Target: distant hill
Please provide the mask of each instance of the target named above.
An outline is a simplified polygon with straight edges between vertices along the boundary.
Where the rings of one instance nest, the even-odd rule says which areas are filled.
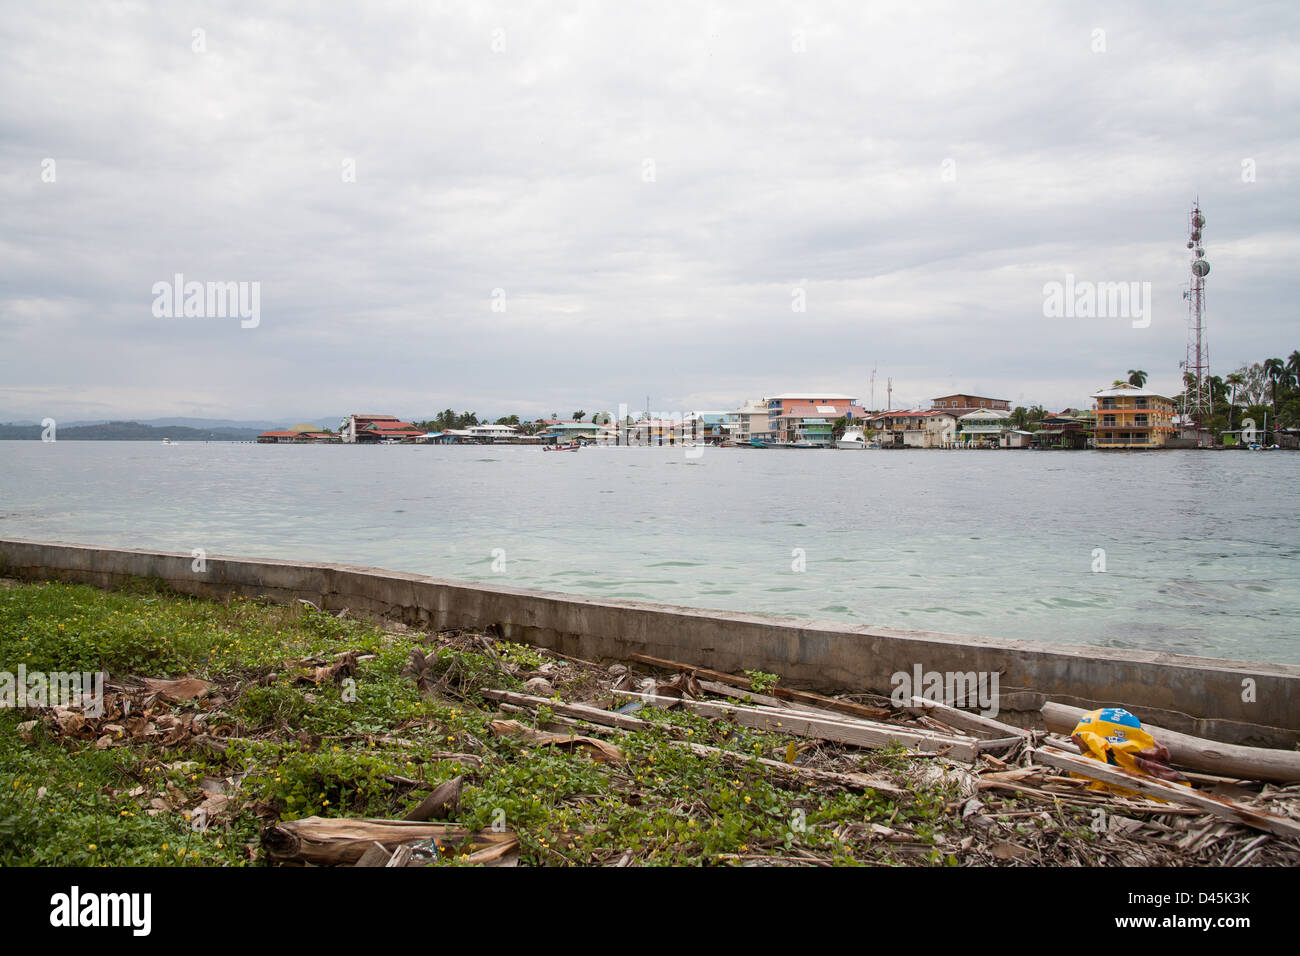
[[[122,441],[161,441],[164,437],[176,441],[252,441],[266,428],[199,428],[180,426],[155,426],[132,421],[126,422],[119,421],[88,425],[58,425],[54,436],[59,440]],[[40,440],[43,430],[40,425],[0,424],[0,440]]]
[[[312,423],[321,427],[334,428],[346,416],[334,415],[319,417],[290,415],[274,420],[248,420],[184,417],[169,417],[146,419],[135,417],[128,419],[58,419],[58,428],[108,424],[114,421],[125,421],[137,424],[164,427],[183,427],[203,430],[227,428],[241,430],[255,429],[260,432],[285,428],[296,423]],[[32,426],[38,424],[37,418],[0,423],[10,425]]]
[[[321,427],[335,429],[344,416],[334,415],[323,418],[315,418],[307,416],[289,417],[277,420],[242,420],[191,418],[180,417],[174,418],[136,419],[140,424],[176,428],[182,427],[198,429],[231,429],[242,430],[255,429],[259,433],[271,430],[283,429],[299,423],[310,423]],[[68,424],[96,424],[96,422],[76,422]]]

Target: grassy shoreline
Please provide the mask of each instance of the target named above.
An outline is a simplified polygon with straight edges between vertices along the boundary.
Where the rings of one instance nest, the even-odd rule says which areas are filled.
[[[507,713],[480,694],[486,688],[522,691],[528,679],[544,678],[558,700],[597,700],[608,690],[611,669],[467,632],[428,633],[343,619],[300,604],[282,607],[236,598],[220,603],[165,593],[144,582],[117,593],[76,585],[0,581],[0,670],[107,671],[105,715],[84,720],[68,712],[0,709],[0,865],[262,865],[268,860],[259,835],[277,822],[312,817],[403,818],[437,785],[463,774],[465,788],[452,821],[473,830],[502,821],[520,837],[520,865],[737,865],[775,863],[811,865],[969,865],[1027,862],[1067,864],[1202,861],[1173,845],[1129,847],[1096,830],[1086,801],[1031,802],[1006,789],[983,791],[974,769],[892,750],[861,750],[760,731],[675,710],[638,712],[651,725],[630,731],[583,727],[581,733],[605,738],[622,756],[610,761],[591,749],[537,746],[525,735],[502,733],[501,719],[569,733],[546,709]],[[781,775],[762,765],[690,751],[689,743],[879,780],[879,787],[847,787]],[[142,679],[194,679],[211,684],[193,698]]]

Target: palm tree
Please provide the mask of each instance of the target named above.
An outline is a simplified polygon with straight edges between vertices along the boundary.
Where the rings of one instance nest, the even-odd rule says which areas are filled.
[[[1229,406],[1228,426],[1230,431],[1232,427],[1232,411],[1235,406],[1239,387],[1245,383],[1245,377],[1239,372],[1234,372],[1225,377],[1225,383],[1232,387],[1232,394]]]
[[[1280,380],[1284,379],[1287,370],[1282,358],[1269,358],[1263,362],[1264,371],[1271,383],[1272,403],[1275,417],[1277,410],[1277,387]]]
[[[1300,350],[1296,350],[1289,355],[1286,364],[1287,369],[1290,374],[1293,385],[1300,385]]]
[[[573,413],[573,418],[580,423],[586,414],[585,410],[578,410]]]
[[[1128,383],[1139,388],[1144,387],[1148,377],[1148,373],[1143,370],[1128,370]]]
[[[1211,376],[1207,379],[1211,398],[1212,405],[1226,400],[1227,387],[1224,379],[1219,376]]]

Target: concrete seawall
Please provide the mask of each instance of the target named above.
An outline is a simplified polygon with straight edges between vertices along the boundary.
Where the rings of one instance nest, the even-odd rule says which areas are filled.
[[[830,692],[892,692],[891,674],[922,671],[999,673],[1001,720],[1031,724],[1045,699],[1080,707],[1125,706],[1147,720],[1173,730],[1242,744],[1291,748],[1300,742],[1300,667],[866,626],[577,596],[448,580],[366,567],[210,555],[204,572],[194,572],[189,554],[6,539],[0,539],[0,574],[24,579],[78,582],[113,589],[134,578],[153,579],[179,593],[218,599],[235,594],[285,603],[305,598],[325,610],[431,628],[494,628],[505,638],[592,660],[622,660],[635,652],[736,673],[749,668],[779,674],[786,685]]]

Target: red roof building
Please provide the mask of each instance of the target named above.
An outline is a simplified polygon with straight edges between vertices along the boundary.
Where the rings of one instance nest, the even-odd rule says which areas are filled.
[[[398,440],[418,438],[425,434],[424,430],[417,427],[412,423],[400,421],[394,418],[387,418],[383,420],[371,420],[357,426],[355,441],[362,443],[371,443],[389,440]]]
[[[362,414],[351,414],[340,426],[341,440],[346,443],[374,443],[388,439],[398,439],[413,438],[425,434],[423,430],[392,415]]]
[[[288,430],[272,430],[257,435],[257,443],[308,443],[334,441],[337,437],[330,433],[322,431]]]

